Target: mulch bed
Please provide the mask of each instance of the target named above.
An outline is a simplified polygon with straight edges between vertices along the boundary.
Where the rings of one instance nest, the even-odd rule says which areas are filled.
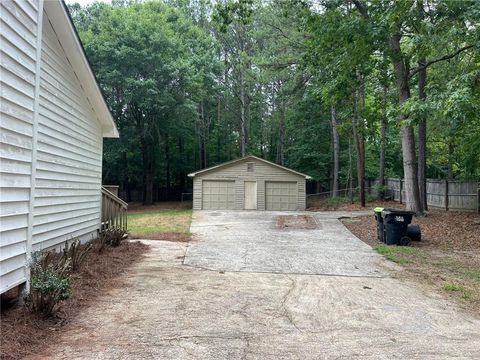
[[[400,278],[406,278],[454,300],[467,311],[476,314],[480,314],[480,215],[472,212],[446,211],[437,209],[430,211],[426,217],[414,217],[413,222],[420,225],[422,234],[422,242],[412,242],[411,250],[394,247],[387,247],[405,262],[401,265],[405,269],[397,274]],[[345,226],[356,236],[373,247],[380,244],[377,240],[376,221],[373,215],[342,220]]]
[[[366,203],[366,207],[361,207],[357,200],[353,204],[345,200],[347,199],[339,198],[339,203],[332,202],[332,198],[324,197],[323,198],[307,199],[307,211],[359,211],[368,210],[372,209],[376,207],[382,207],[401,208],[405,208],[405,204],[401,204],[395,201],[386,201],[378,200]]]
[[[446,211],[434,209],[430,211],[426,217],[415,217],[412,222],[421,225],[422,241],[414,244],[417,247],[461,251],[480,250],[480,215],[472,212]],[[372,211],[372,215],[358,218],[358,221],[345,221],[344,224],[358,237],[368,244],[373,246],[378,244],[377,238],[376,221]],[[383,206],[386,207],[394,207],[392,206]]]
[[[72,274],[72,283],[73,297],[61,302],[53,318],[45,318],[31,313],[23,306],[7,304],[2,304],[0,359],[19,359],[31,355],[37,354],[51,343],[56,335],[65,325],[72,321],[82,308],[89,306],[101,295],[122,285],[123,281],[120,275],[125,272],[127,268],[140,259],[149,247],[141,242],[125,242],[117,247],[107,247],[100,253],[94,249],[89,253],[78,272]]]

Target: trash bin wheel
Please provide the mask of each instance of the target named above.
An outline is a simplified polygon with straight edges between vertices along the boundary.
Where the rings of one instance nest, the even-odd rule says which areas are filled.
[[[406,236],[402,236],[404,237],[401,237],[399,241],[399,245],[403,246],[407,246],[410,245],[411,241],[410,237]]]

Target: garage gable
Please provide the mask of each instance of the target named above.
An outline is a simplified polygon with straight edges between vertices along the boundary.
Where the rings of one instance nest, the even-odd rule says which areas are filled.
[[[225,163],[190,174],[193,179],[193,209],[198,210],[202,209],[207,210],[265,210],[284,211],[305,210],[305,182],[308,176],[298,172],[253,156],[249,156],[244,158]]]
[[[273,173],[276,174],[283,174],[294,175],[302,177],[305,179],[311,179],[311,177],[307,175],[288,168],[251,155],[242,158],[220,164],[212,167],[188,174],[188,176],[192,178],[202,176],[202,177],[207,176],[213,173],[217,175],[224,174],[225,176],[240,175],[247,173],[253,174],[254,173],[268,175]]]

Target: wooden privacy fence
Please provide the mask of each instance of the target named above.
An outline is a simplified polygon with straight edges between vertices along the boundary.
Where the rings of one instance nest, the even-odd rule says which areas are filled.
[[[439,180],[433,179],[427,179],[427,206],[443,208],[447,210],[450,209],[476,210],[480,212],[480,185],[478,181]],[[394,178],[389,178],[385,180],[385,184],[391,193],[394,200],[402,202],[405,200],[404,183],[404,179]],[[366,187],[373,188],[379,184],[378,180],[366,180]]]
[[[107,229],[112,227],[120,229],[127,233],[127,212],[128,204],[102,186],[101,192],[102,194],[102,219],[101,230],[102,232]]]

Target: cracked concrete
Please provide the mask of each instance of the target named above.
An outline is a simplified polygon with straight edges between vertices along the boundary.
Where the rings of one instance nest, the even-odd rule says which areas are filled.
[[[336,359],[480,359],[480,319],[464,313],[452,303],[436,294],[424,292],[413,284],[392,278],[385,261],[338,224],[335,214],[314,214],[323,227],[312,232],[327,231],[329,235],[319,233],[298,235],[296,230],[290,232],[290,237],[270,232],[274,214],[257,212],[254,217],[236,212],[210,216],[206,213],[195,213],[192,231],[196,240],[190,244],[148,240],[151,249],[146,258],[127,273],[127,285],[102,296],[95,305],[85,310],[69,325],[48,351],[34,358],[73,359]],[[296,245],[309,253],[302,257],[294,250],[288,261],[280,258]],[[236,234],[237,228],[242,233],[230,242],[226,237],[225,230]],[[194,265],[202,252],[210,261]],[[343,268],[350,258],[359,268]],[[317,268],[311,258],[328,263]],[[301,238],[306,236],[313,247],[307,248]],[[251,221],[248,227],[240,226],[241,218]],[[279,250],[274,248],[271,237],[277,237]],[[306,258],[307,265],[293,263]],[[242,256],[246,250],[248,254],[245,265]],[[221,259],[223,255],[231,259],[230,263]],[[324,270],[328,276],[315,274]],[[340,253],[357,251],[357,255]],[[324,246],[314,244],[314,239]]]
[[[269,273],[278,273],[372,277],[381,277],[387,274],[377,263],[383,258],[371,251],[369,246],[358,239],[338,221],[337,216],[350,216],[350,213],[336,213],[336,217],[329,213],[304,213],[314,218],[317,224],[317,229],[279,229],[276,225],[278,217],[290,213],[246,211],[236,212],[220,211],[203,211],[194,213],[191,231],[198,241],[190,244],[183,264],[211,270]]]

